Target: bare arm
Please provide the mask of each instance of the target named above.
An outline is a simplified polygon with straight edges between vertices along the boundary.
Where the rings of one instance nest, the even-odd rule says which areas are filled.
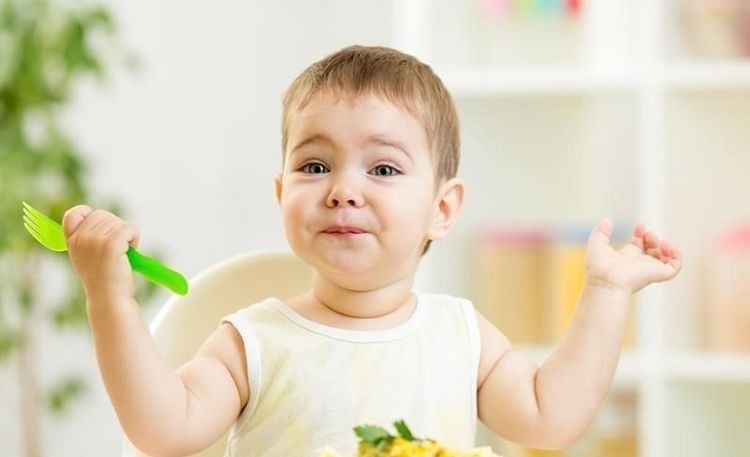
[[[141,451],[153,457],[190,455],[208,446],[227,430],[248,400],[249,392],[241,339],[234,328],[224,323],[201,347],[194,358],[175,371],[166,363],[149,332],[136,303],[132,301],[105,306],[89,303],[89,313],[100,372],[110,399],[126,436]]]
[[[191,454],[209,445],[227,429],[247,401],[249,392],[242,341],[236,330],[228,324],[220,326],[199,349],[195,357],[176,371],[169,366],[153,340],[134,297],[136,284],[125,253],[130,245],[137,247],[139,236],[135,227],[107,212],[81,205],[66,211],[63,221],[71,261],[84,286],[87,300],[87,310],[100,371],[111,401],[126,435],[139,450],[154,456],[174,456]]]
[[[538,368],[534,362],[512,348],[505,337],[486,320],[481,318],[482,344],[504,348],[496,353],[493,363],[478,393],[480,419],[494,432],[512,441],[532,447],[554,449],[567,447],[580,437],[590,425],[610,386],[617,364],[628,303],[628,295],[623,292],[589,287],[582,296],[569,332],[553,354]]]
[[[480,361],[478,400],[480,419],[494,432],[510,440],[532,447],[553,449],[566,447],[576,441],[587,430],[610,387],[616,369],[631,294],[652,282],[672,279],[681,268],[681,257],[678,250],[644,229],[640,224],[636,226],[630,244],[615,252],[610,246],[611,222],[605,219],[594,230],[589,239],[587,254],[587,282],[577,307],[572,324],[562,342],[541,367],[511,348],[509,341],[489,322],[480,317],[480,330],[482,341],[482,355]]]

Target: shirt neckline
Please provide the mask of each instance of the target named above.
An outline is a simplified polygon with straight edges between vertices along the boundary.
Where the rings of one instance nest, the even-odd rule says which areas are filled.
[[[309,331],[340,340],[355,342],[379,342],[396,340],[404,337],[414,330],[421,320],[424,313],[424,298],[420,292],[413,291],[416,298],[416,304],[415,309],[407,320],[393,328],[376,330],[353,330],[336,327],[320,323],[306,318],[289,306],[286,302],[275,297],[269,298],[269,304],[291,322]]]

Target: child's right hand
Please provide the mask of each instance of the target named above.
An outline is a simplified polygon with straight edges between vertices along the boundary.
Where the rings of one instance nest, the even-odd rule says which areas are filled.
[[[78,205],[66,211],[62,223],[68,246],[68,253],[75,270],[82,281],[88,300],[108,300],[131,299],[135,296],[135,284],[134,275],[126,255],[129,246],[138,247],[139,233],[135,226],[104,210],[93,210],[85,205]]]

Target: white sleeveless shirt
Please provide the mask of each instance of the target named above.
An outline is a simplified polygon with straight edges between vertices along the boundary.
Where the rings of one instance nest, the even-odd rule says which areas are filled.
[[[358,442],[352,428],[364,424],[379,425],[393,431],[392,423],[403,418],[416,437],[434,439],[458,448],[474,447],[477,415],[476,394],[480,347],[479,333],[474,308],[469,300],[443,295],[416,292],[417,308],[408,320],[395,328],[373,331],[347,330],[324,325],[305,318],[277,298],[269,298],[223,318],[238,330],[243,340],[247,359],[250,394],[248,403],[230,432],[225,457],[314,457],[324,446],[331,446],[345,455],[354,455]]]

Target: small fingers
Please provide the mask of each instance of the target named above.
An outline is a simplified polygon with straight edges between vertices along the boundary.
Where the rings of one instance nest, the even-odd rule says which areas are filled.
[[[670,263],[678,269],[681,264],[681,255],[679,250],[677,247],[670,243],[660,239],[657,235],[652,232],[646,232],[644,239],[644,251],[648,254],[656,258],[665,263]]]
[[[681,264],[682,257],[680,252],[678,248],[672,244],[662,241],[662,247],[663,261],[670,263],[678,269]]]
[[[115,231],[120,231],[126,234],[126,241],[135,248],[137,248],[140,241],[140,237],[138,229],[133,224],[114,216],[111,220],[107,222],[106,226],[102,226],[102,231],[105,237],[110,237],[122,234],[115,234]]]
[[[607,237],[611,237],[613,228],[613,222],[610,218],[606,217],[600,221],[597,227],[599,231],[606,235]]]
[[[139,242],[139,234],[137,228],[133,225],[118,218],[117,221],[110,227],[105,235],[106,243],[109,249],[118,254],[125,253],[129,246],[137,247]]]
[[[631,244],[635,245],[640,249],[644,249],[644,237],[646,232],[644,224],[639,222],[633,227],[633,233],[631,239]]]
[[[70,233],[69,237],[75,234],[77,242],[81,241],[81,237],[87,240],[103,240],[112,250],[122,251],[122,247],[127,245],[138,246],[140,239],[138,230],[135,226],[107,211],[99,209],[93,210],[87,206],[83,207],[70,208],[64,218],[64,223],[68,224],[66,233]]]
[[[662,241],[660,249],[662,257],[665,258],[671,258],[674,256],[674,252],[672,246],[666,242]]]
[[[117,219],[116,216],[105,210],[97,209],[85,220],[81,228],[83,230],[90,233],[96,233],[105,232],[111,224],[116,223]]]
[[[613,228],[613,224],[612,220],[608,218],[604,218],[596,225],[592,231],[589,236],[589,244],[599,242],[603,242],[609,244],[611,237]]]
[[[646,231],[643,238],[644,244],[643,248],[648,254],[656,256],[660,253],[661,245],[660,241],[657,235],[650,231]]]
[[[683,259],[682,254],[679,249],[673,246],[672,257],[668,261],[674,268],[676,272],[680,271],[683,263]]]
[[[93,211],[88,205],[77,205],[67,210],[64,214],[62,223],[64,234],[68,238],[77,230],[80,225]]]

